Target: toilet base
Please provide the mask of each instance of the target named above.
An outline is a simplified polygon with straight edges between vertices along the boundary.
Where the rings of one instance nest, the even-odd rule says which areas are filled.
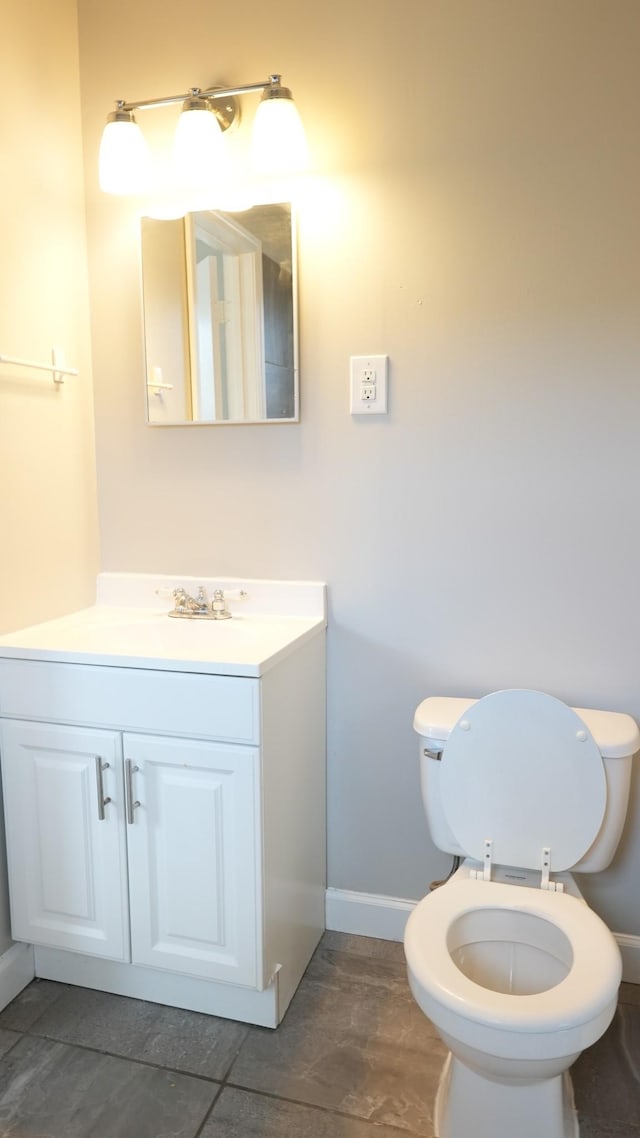
[[[435,1102],[434,1116],[435,1138],[514,1138],[579,1138],[579,1128],[571,1081],[568,1071],[540,1082],[515,1085],[495,1082],[476,1073],[449,1053],[442,1072]]]

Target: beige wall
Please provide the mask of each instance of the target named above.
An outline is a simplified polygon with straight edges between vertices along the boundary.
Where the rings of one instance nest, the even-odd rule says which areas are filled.
[[[210,4],[193,11],[145,0],[80,0],[81,69],[87,188],[101,534],[105,569],[325,578],[330,586],[329,715],[329,877],[334,887],[417,898],[450,861],[429,844],[420,802],[413,709],[429,693],[477,695],[502,686],[538,686],[574,703],[640,712],[638,487],[639,481],[640,146],[638,139],[640,8],[635,0],[336,0],[320,4],[291,0],[245,0],[232,19]],[[98,195],[95,166],[100,130],[114,98],[146,98],[216,81],[249,82],[281,70],[306,120],[318,175],[300,213],[302,425],[154,430],[144,427],[137,221],[132,205]],[[592,891],[601,912],[617,930],[640,933],[635,894],[640,846],[640,792],[635,781],[631,820],[617,862]],[[348,356],[370,352],[390,354],[390,413],[376,420],[354,420],[347,414]],[[151,112],[143,122],[164,141],[169,127]]]
[[[53,346],[63,348],[66,362],[81,371],[58,390],[47,373],[0,365],[0,535],[0,631],[7,631],[81,606],[92,600],[98,554],[85,231],[79,101],[77,17],[75,0],[23,0],[3,5],[0,44],[0,298],[0,354],[47,362]]]
[[[2,5],[0,48],[0,354],[48,362],[53,345],[64,349],[67,362],[81,371],[58,391],[48,374],[0,366],[0,633],[81,607],[92,600],[98,555],[85,232],[79,102],[76,0],[23,0]],[[4,863],[0,868],[0,951],[9,943]]]

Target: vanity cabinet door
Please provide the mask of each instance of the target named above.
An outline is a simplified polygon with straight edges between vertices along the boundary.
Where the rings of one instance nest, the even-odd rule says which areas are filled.
[[[0,733],[12,928],[12,936],[18,940],[120,960],[129,960],[126,869],[126,846],[124,838],[121,738],[114,732],[5,720],[0,725]]]
[[[128,734],[124,736],[125,775],[130,781],[130,807],[127,824],[132,962],[256,988],[261,974],[261,890],[257,886],[260,876],[259,748]]]

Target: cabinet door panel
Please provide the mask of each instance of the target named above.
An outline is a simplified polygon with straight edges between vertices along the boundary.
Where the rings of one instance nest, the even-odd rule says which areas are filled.
[[[19,940],[83,952],[119,960],[128,960],[126,857],[122,816],[122,766],[120,737],[114,733],[6,720],[2,725],[2,766],[13,937]],[[96,757],[101,760],[104,795],[112,799],[104,807],[104,819],[99,817]]]
[[[143,736],[125,735],[125,757],[137,770],[132,773],[132,798],[141,802],[133,811],[133,821],[128,826],[132,953],[132,962],[255,987],[258,973],[257,930],[261,929],[260,892],[256,887],[259,813],[256,807],[258,756],[257,748]]]

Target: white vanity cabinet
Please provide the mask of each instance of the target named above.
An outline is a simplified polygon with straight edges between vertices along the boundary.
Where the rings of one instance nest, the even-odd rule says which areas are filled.
[[[325,874],[325,676],[324,589],[313,619],[228,621],[209,630],[147,611],[121,635],[116,620],[100,608],[0,638],[0,746],[13,938],[33,947],[34,975],[271,1026],[280,1021],[324,928]],[[118,643],[118,650],[97,651],[98,631],[101,643]],[[229,663],[214,657],[211,646],[223,646]]]
[[[2,724],[2,760],[6,815],[13,937],[19,940],[251,986],[257,986],[256,826],[256,789],[259,785],[259,749],[192,740],[117,733],[8,720]]]

